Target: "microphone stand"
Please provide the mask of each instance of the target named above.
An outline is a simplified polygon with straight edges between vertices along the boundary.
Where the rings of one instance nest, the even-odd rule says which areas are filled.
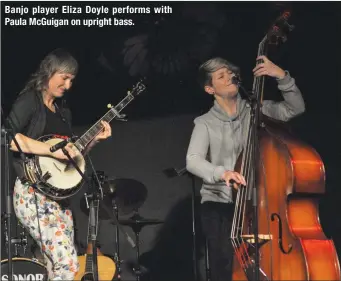
[[[239,91],[242,95],[248,99],[249,103],[251,103],[255,101],[255,96],[244,88],[241,82],[241,80],[239,76],[233,76],[231,80],[232,80],[232,84],[235,84],[238,88],[242,90],[243,91]],[[252,107],[252,104],[251,105]]]
[[[9,154],[11,139],[13,140],[19,152],[21,158],[24,163],[27,163],[27,157],[23,152],[13,132],[13,128],[10,129],[5,126],[1,130],[1,143],[3,143],[5,150],[5,187],[6,206],[5,219],[7,227],[8,245],[8,280],[12,281],[13,280],[12,251],[12,232],[11,230],[12,226],[11,222],[12,214],[12,201],[10,189],[10,177],[9,166],[10,168],[9,159]],[[1,106],[1,112],[4,120],[5,120],[2,108]],[[5,122],[5,124],[10,122]],[[8,124],[10,128],[10,125]]]
[[[197,260],[196,239],[196,232],[195,205],[195,176],[188,172],[186,168],[185,167],[179,170],[175,168],[171,168],[164,170],[164,173],[169,177],[174,177],[186,175],[190,177],[191,178],[192,186],[191,206],[192,208],[192,235],[193,239],[192,246],[192,254],[193,268],[194,280],[196,281],[198,280],[197,267]],[[209,271],[207,255],[207,245],[205,245],[205,250],[206,260],[205,258],[206,266],[206,270],[207,280],[209,280],[209,275],[208,273]]]

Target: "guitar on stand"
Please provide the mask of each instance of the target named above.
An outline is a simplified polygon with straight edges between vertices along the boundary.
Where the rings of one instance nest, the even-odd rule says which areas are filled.
[[[76,276],[75,275],[75,280],[84,281],[89,281],[100,280],[104,281],[108,280],[112,280],[115,274],[116,270],[116,266],[114,261],[110,258],[103,255],[99,249],[95,246],[96,252],[94,254],[93,240],[94,240],[92,228],[93,226],[92,220],[94,221],[95,233],[95,237],[97,237],[98,223],[99,197],[103,197],[103,194],[94,194],[97,192],[93,192],[91,195],[85,194],[87,203],[89,206],[87,198],[90,198],[90,208],[92,208],[93,212],[89,212],[88,234],[87,239],[87,247],[86,254],[78,257],[80,268]],[[101,190],[100,185],[97,190]],[[94,217],[90,218],[92,214]],[[95,179],[94,182],[98,182]],[[97,279],[95,275],[99,277]]]

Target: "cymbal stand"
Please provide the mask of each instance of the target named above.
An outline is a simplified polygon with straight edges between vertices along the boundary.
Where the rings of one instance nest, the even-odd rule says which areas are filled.
[[[118,273],[115,279],[113,280],[121,280],[121,262],[120,258],[119,241],[119,231],[123,232],[122,233],[126,238],[130,245],[134,248],[136,247],[135,243],[125,230],[122,227],[119,222],[118,215],[118,207],[114,198],[112,198],[111,202],[113,206],[113,210],[111,211],[107,205],[103,203],[102,207],[107,213],[111,218],[112,223],[115,224],[116,228],[116,236],[115,241],[116,251],[114,257],[114,259],[116,263],[116,270]],[[108,177],[105,175],[103,171],[96,171],[95,173],[97,177],[99,183],[104,184],[104,183]],[[102,194],[106,196],[112,196],[115,191],[110,189],[104,190],[102,188]]]
[[[133,269],[136,276],[136,280],[139,281],[140,281],[140,277],[142,274],[141,268],[140,265],[140,248],[139,250],[140,241],[139,237],[142,227],[142,225],[137,224],[133,224],[135,225],[132,225],[132,230],[134,231],[136,239],[135,238],[136,244],[136,259],[137,265]]]
[[[116,262],[117,276],[116,280],[121,280],[121,261],[120,257],[119,240],[119,228],[117,224],[115,227],[116,234],[115,237],[115,241],[116,251],[114,256],[115,264]],[[118,222],[118,208],[115,199],[112,200],[113,205],[113,209],[114,215],[117,219]]]

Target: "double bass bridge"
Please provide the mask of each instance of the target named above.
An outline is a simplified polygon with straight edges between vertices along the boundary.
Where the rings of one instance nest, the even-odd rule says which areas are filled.
[[[239,236],[239,239],[232,239],[232,241],[237,258],[245,273],[247,280],[254,280],[255,272],[257,270],[255,266],[255,262],[256,236],[253,234],[243,234]],[[272,234],[258,234],[258,249],[269,241],[273,239]],[[259,272],[262,276],[262,280],[266,280],[266,281],[270,280],[266,274],[262,269],[263,268],[258,268]]]
[[[272,235],[270,234],[258,234],[258,246],[260,247],[267,243],[268,241],[272,240]],[[240,236],[243,240],[244,241],[251,245],[255,247],[255,235],[253,234],[244,234]]]

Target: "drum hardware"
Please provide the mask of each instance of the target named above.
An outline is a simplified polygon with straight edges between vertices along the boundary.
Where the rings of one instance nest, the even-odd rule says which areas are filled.
[[[140,233],[142,229],[144,226],[161,224],[163,221],[156,219],[146,219],[140,216],[138,212],[136,211],[133,216],[129,219],[122,219],[118,222],[122,225],[130,226],[134,232],[135,233],[136,243],[136,265],[133,269],[134,272],[136,276],[136,280],[138,281],[140,280],[140,276],[144,274],[146,270],[140,265]]]
[[[105,175],[103,171],[96,171],[96,175],[101,183],[101,188],[103,196],[102,201],[103,202],[102,209],[100,206],[99,213],[99,218],[102,220],[113,220],[113,211],[107,208],[104,208],[104,206],[112,208],[116,206],[119,211],[120,215],[127,215],[134,212],[141,207],[144,203],[147,197],[147,189],[145,185],[137,180],[125,178],[120,178],[112,179]],[[84,214],[89,215],[89,212],[85,198],[80,199],[80,209]]]
[[[125,215],[134,212],[143,205],[147,197],[147,189],[144,184],[134,179],[122,178],[110,178],[105,175],[103,171],[96,171],[96,175],[101,184],[103,193],[103,203],[99,209],[99,218],[103,220],[111,220],[112,224],[116,226],[116,232],[115,243],[116,251],[114,255],[116,266],[117,275],[115,280],[121,280],[121,265],[119,241],[120,232],[125,236],[130,245],[135,249],[136,245],[134,241],[122,227],[121,224],[132,223],[140,223],[140,221],[132,220],[119,220],[119,214]],[[80,206],[81,210],[88,216],[89,212],[86,206],[86,200],[81,199]],[[147,223],[144,220],[143,223]],[[149,220],[148,223],[152,223]]]
[[[119,219],[119,214],[128,214],[141,207],[145,201],[147,197],[147,189],[143,183],[133,179],[121,178],[119,179],[109,179],[105,181],[103,185],[104,193],[106,197],[105,201],[111,201],[113,208],[113,213],[119,223],[123,224]],[[115,229],[116,232],[115,239],[116,252],[115,253],[114,258],[117,263],[117,268],[118,272],[117,276],[117,280],[121,280],[121,265],[119,245],[119,227],[116,226]],[[137,252],[138,251],[139,243],[136,239]]]
[[[8,280],[20,280],[43,281],[47,281],[48,279],[46,267],[38,261],[34,260],[35,259],[19,258],[16,257],[12,259],[12,264],[13,278],[9,278],[7,273],[8,271],[9,263],[7,259],[1,261],[1,265],[0,276],[1,280],[7,281]]]
[[[1,108],[1,115],[4,121],[4,126],[1,130],[1,145],[5,146],[4,161],[5,173],[4,177],[5,179],[5,183],[6,211],[4,215],[4,219],[6,223],[7,231],[6,230],[7,237],[7,241],[12,242],[12,225],[11,223],[13,206],[12,208],[12,194],[10,184],[11,177],[10,176],[10,165],[11,167],[9,156],[9,152],[12,140],[18,150],[21,160],[26,164],[29,160],[23,152],[18,142],[15,137],[16,133],[16,128],[13,128],[12,124],[14,124],[12,120],[5,118],[2,107]],[[12,280],[13,275],[12,252],[12,243],[7,243],[8,247],[7,254],[8,252],[8,264],[7,271],[9,280]]]
[[[9,240],[12,242],[10,243],[14,245],[14,252],[13,256],[16,257],[20,257],[25,255],[27,249],[28,241],[26,232],[24,228],[18,225],[20,224],[18,222],[17,228],[18,230],[18,227],[21,227],[21,232],[20,232],[18,237],[13,237]],[[7,227],[7,223],[5,220],[4,223],[5,235],[5,239],[6,251],[8,255],[9,248],[8,246],[9,242],[8,231]],[[23,248],[23,252],[24,253],[20,254],[20,249]]]
[[[126,231],[123,229],[118,220],[118,213],[121,206],[127,207],[119,204],[127,203],[125,200],[121,201],[117,204],[117,191],[122,189],[126,186],[118,185],[109,185],[113,182],[106,177],[103,171],[97,171],[93,173],[92,178],[95,179],[98,184],[101,188],[100,188],[102,196],[102,202],[105,204],[100,204],[98,211],[99,211],[99,219],[110,219],[116,226],[116,252],[114,258],[116,264],[116,268],[118,280],[120,280],[121,266],[120,268],[121,262],[119,252],[119,231],[123,234],[130,245],[134,248],[136,247],[136,244]],[[86,214],[90,216],[88,208],[89,205],[87,201],[87,196],[80,201],[80,209]],[[139,196],[138,201],[135,196],[133,201],[127,202],[130,204],[142,204],[146,198],[143,195],[141,203],[141,199]],[[133,181],[136,183],[138,181],[130,180],[130,182]],[[140,182],[139,184],[140,188],[142,185]],[[113,180],[116,184],[118,181]],[[126,208],[125,211],[128,209]],[[133,190],[136,191],[136,189]]]

